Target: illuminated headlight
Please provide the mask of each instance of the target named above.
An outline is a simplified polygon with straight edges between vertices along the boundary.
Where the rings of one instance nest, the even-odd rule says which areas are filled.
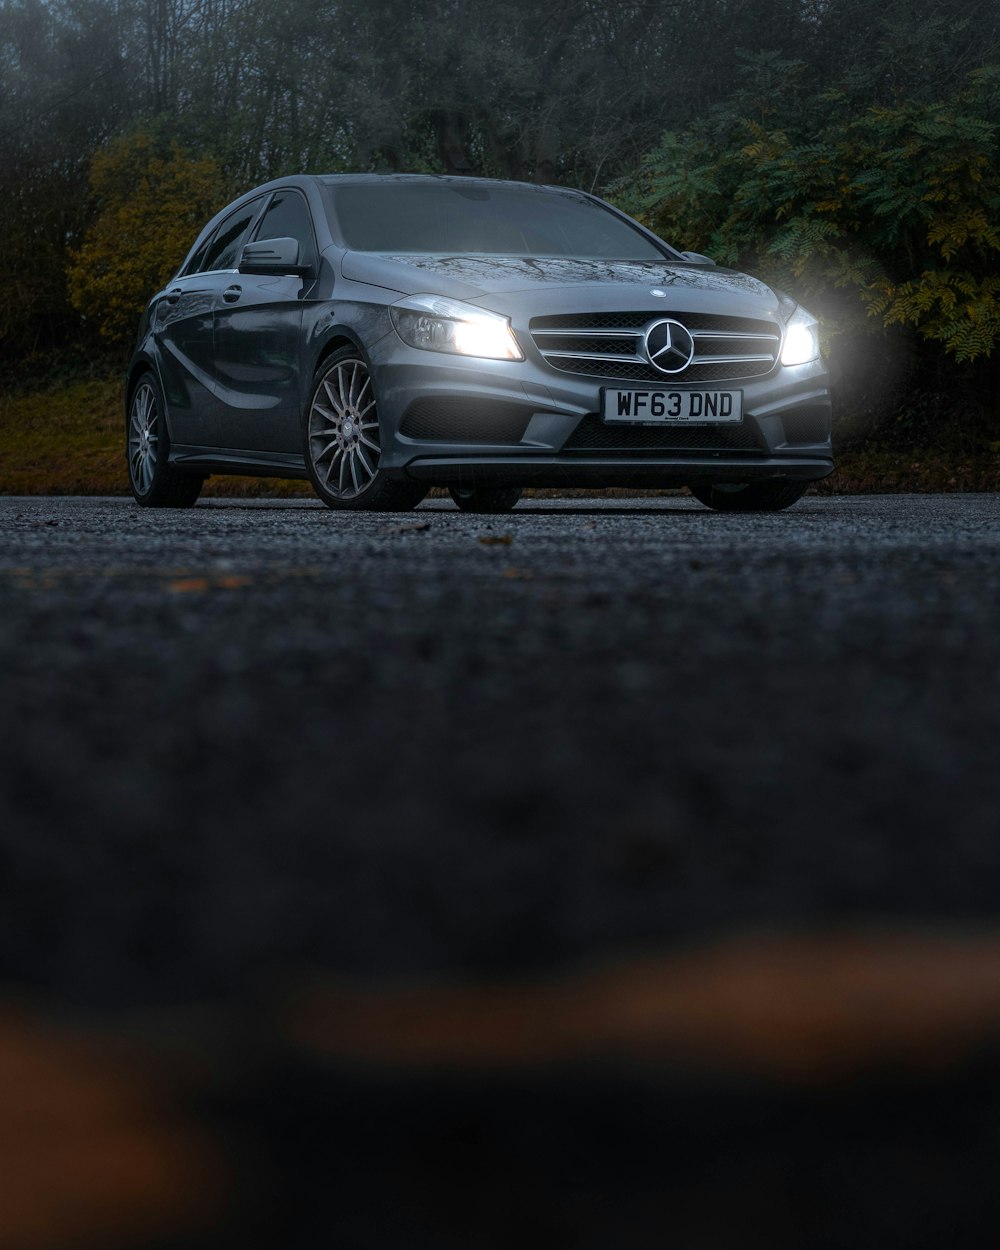
[[[389,307],[390,314],[397,333],[410,347],[483,358],[520,361],[524,358],[512,332],[508,318],[455,300],[433,295],[415,295],[404,299]]]
[[[797,305],[786,323],[784,342],[780,359],[783,366],[801,365],[819,358],[820,354],[819,337],[819,328],[817,320],[802,307]]]

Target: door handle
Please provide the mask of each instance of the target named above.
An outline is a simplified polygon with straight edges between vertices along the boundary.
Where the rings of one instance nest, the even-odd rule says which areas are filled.
[[[231,285],[223,291],[223,301],[230,303],[234,303],[238,301],[242,294],[242,287],[238,285]]]

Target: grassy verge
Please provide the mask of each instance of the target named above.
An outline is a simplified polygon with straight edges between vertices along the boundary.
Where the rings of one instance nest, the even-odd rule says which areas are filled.
[[[0,396],[0,494],[115,494],[128,492],[122,448],[123,417],[120,381],[87,380],[73,383],[56,390]]]
[[[124,422],[122,379],[77,381],[56,390],[0,396],[0,494],[25,495],[125,495],[130,494],[123,452]],[[223,476],[211,478],[203,492],[207,495],[292,495],[312,493],[308,482]]]
[[[831,476],[816,484],[813,489],[822,494],[934,493],[943,492],[1000,492],[1000,451],[988,447],[975,453],[965,451],[951,453],[935,449],[915,448],[904,450],[872,446],[842,451],[837,454],[837,467]]]
[[[51,494],[104,495],[129,494],[122,449],[123,403],[121,379],[72,382],[57,389],[0,396],[0,494]],[[840,452],[836,473],[813,488],[822,494],[979,491],[1000,491],[1000,446],[994,444],[977,451],[949,452],[936,448],[902,450],[874,445]],[[206,495],[310,495],[308,483],[259,478],[215,477],[206,484]]]

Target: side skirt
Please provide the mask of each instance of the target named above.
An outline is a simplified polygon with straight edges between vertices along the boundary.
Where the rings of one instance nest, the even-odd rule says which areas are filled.
[[[234,474],[250,476],[265,476],[304,480],[308,477],[303,456],[299,454],[271,452],[251,452],[240,450],[173,444],[170,450],[169,463],[179,471],[187,471],[199,474]]]

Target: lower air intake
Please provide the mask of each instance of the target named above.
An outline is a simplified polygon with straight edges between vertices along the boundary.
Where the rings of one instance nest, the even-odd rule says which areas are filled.
[[[761,454],[766,450],[755,429],[747,421],[734,425],[682,426],[651,426],[605,423],[598,414],[589,414],[583,418],[562,448],[563,452],[588,453],[667,453],[673,455],[697,455],[711,452],[726,453]]]
[[[829,440],[831,432],[831,419],[829,407],[824,406],[804,408],[782,415],[786,442],[808,444],[823,443]]]
[[[464,398],[429,397],[416,400],[407,408],[399,432],[406,437],[426,441],[484,444],[507,444],[520,442],[532,414],[531,410],[520,405],[488,400],[470,401]]]

